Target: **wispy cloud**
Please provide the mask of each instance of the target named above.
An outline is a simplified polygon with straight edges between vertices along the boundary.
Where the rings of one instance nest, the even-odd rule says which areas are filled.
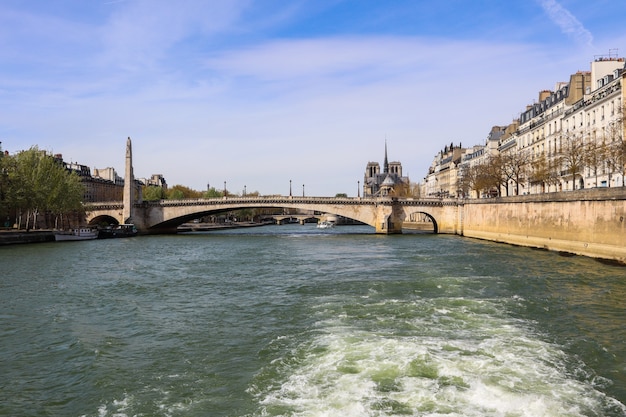
[[[168,1],[149,1],[139,0],[119,7],[101,29],[104,57],[106,61],[131,70],[146,70],[173,55],[172,50],[191,38],[200,34],[204,36],[229,30],[245,7],[241,1],[218,2],[207,4],[201,1],[187,0],[174,4]]]
[[[560,29],[563,33],[573,38],[577,42],[585,46],[591,46],[593,41],[593,37],[590,31],[585,28],[584,26],[574,15],[555,0],[539,0],[539,3],[549,17]]]

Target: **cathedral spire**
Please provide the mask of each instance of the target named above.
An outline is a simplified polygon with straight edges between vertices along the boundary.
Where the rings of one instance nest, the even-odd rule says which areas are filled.
[[[387,142],[385,138],[385,148],[384,165],[384,171],[383,171],[385,174],[388,173],[388,165],[387,148]]]

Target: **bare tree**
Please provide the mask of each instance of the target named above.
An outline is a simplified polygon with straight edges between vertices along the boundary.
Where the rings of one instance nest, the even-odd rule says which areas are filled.
[[[421,188],[419,183],[410,182],[410,191],[409,196],[415,198],[420,198],[421,194]]]
[[[471,197],[472,183],[473,183],[471,175],[472,170],[470,165],[464,165],[459,168],[459,173],[458,186],[461,191],[463,197],[467,197],[467,196]]]
[[[515,187],[515,195],[519,195],[519,188],[521,183],[526,179],[528,172],[528,168],[530,160],[529,153],[525,151],[513,151],[500,154],[499,160],[502,165],[502,172],[504,176],[505,186],[508,194],[508,185],[509,181],[512,181]]]
[[[610,177],[611,173],[616,172],[620,173],[622,177],[622,186],[624,186],[624,178],[626,175],[626,142],[623,134],[624,132],[624,104],[618,110],[618,117],[615,122],[609,125],[605,132],[604,143],[605,141],[605,151],[604,156],[609,172],[609,179],[608,183],[610,184]]]
[[[572,189],[575,189],[577,175],[580,175],[585,164],[585,146],[581,137],[570,135],[565,135],[562,139],[562,146],[560,155],[560,159],[566,172],[572,179]]]
[[[480,197],[479,179],[479,169],[478,165],[463,165],[460,169],[459,188],[464,196],[469,196],[471,199],[471,193],[476,191],[476,198]]]
[[[606,158],[606,146],[602,144],[598,144],[596,141],[591,141],[584,145],[584,166],[590,169],[595,177],[595,186],[598,187],[598,174],[599,172],[605,164]]]
[[[396,197],[411,197],[412,195],[412,189],[410,183],[401,181],[399,183],[395,184],[391,190],[390,191],[389,195]]]
[[[544,153],[541,153],[540,155],[533,159],[530,164],[529,177],[530,182],[536,184],[541,184],[542,191],[545,192],[546,185],[549,186],[558,184],[559,180],[559,171],[561,164],[559,157],[550,157]]]
[[[487,160],[486,164],[483,164],[481,172],[481,180],[486,182],[490,189],[495,187],[498,196],[502,195],[502,189],[504,189],[507,196],[508,196],[508,179],[506,169],[505,157],[501,153],[496,155],[491,155]]]

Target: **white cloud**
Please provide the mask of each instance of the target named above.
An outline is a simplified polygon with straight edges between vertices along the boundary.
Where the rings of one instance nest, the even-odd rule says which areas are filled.
[[[555,0],[539,0],[540,4],[549,17],[560,29],[564,33],[572,38],[579,43],[585,46],[591,46],[593,42],[593,36],[575,16]]]
[[[205,36],[227,30],[233,26],[248,1],[230,0],[226,2],[206,2],[194,0],[183,0],[175,2],[163,0],[138,0],[121,4],[112,14],[101,30],[104,63],[131,70],[149,70],[158,64],[164,65],[162,61],[172,55],[172,50],[188,38],[199,33]]]

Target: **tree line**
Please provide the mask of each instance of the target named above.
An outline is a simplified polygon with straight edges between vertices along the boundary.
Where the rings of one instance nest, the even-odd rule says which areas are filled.
[[[84,214],[83,203],[84,188],[77,174],[66,169],[63,161],[35,146],[10,156],[0,150],[0,214],[4,227],[10,227],[16,224],[18,228],[31,228],[43,223],[44,227],[52,227],[59,228],[67,225],[72,218],[79,218]]]
[[[226,196],[239,196],[244,194],[234,194],[227,190],[218,190],[212,187],[205,191],[198,191],[183,185],[175,185],[171,187],[165,188],[158,186],[144,186],[142,189],[142,196],[144,201],[173,200],[199,198],[218,198]],[[258,196],[260,195],[258,191],[244,193],[247,196]]]

